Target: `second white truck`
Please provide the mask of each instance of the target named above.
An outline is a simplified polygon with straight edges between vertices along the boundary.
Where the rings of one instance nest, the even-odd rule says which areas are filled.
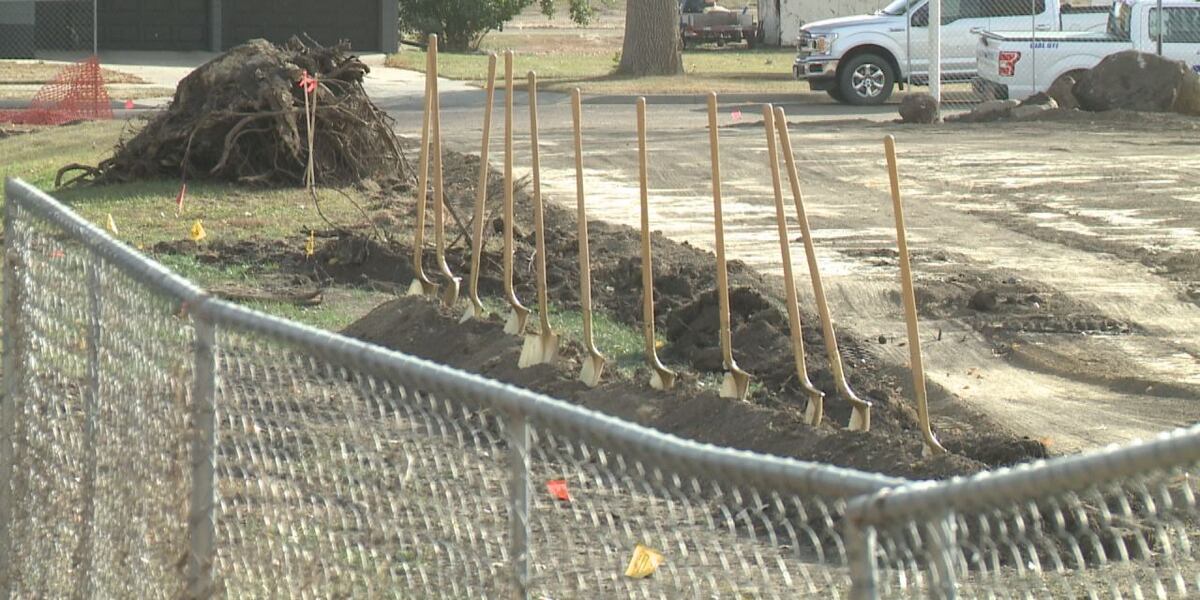
[[[984,32],[977,43],[976,55],[979,78],[975,83],[976,89],[989,91],[997,98],[1023,99],[1033,94],[1046,91],[1059,79],[1069,75],[1075,78],[1095,66],[1108,55],[1127,50],[1135,50],[1152,53],[1157,51],[1160,18],[1156,0],[1121,0],[1114,4],[1109,14],[1106,32],[1047,32],[1032,36],[1027,32]],[[1200,73],[1200,3],[1193,0],[1163,0],[1162,27],[1162,50],[1165,57],[1183,61]]]

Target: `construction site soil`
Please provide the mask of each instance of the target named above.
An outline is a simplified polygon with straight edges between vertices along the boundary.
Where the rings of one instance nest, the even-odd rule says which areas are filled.
[[[719,398],[713,380],[721,372],[714,254],[653,234],[652,239],[657,325],[665,343],[660,355],[681,374],[681,383],[670,393],[650,389],[648,372],[608,371],[597,389],[577,382],[581,344],[566,339],[556,364],[518,369],[521,338],[504,334],[502,316],[460,324],[461,307],[449,312],[425,297],[397,297],[345,329],[346,335],[502,381],[693,440],[911,478],[944,478],[1045,457],[1048,449],[1043,441],[1014,436],[987,419],[959,420],[937,433],[950,454],[923,458],[906,372],[878,362],[863,346],[874,342],[853,331],[839,330],[839,339],[851,389],[873,403],[870,432],[846,431],[850,408],[836,393],[815,314],[802,309],[809,377],[826,395],[824,424],[814,428],[803,422],[804,397],[797,382],[780,279],[764,276],[736,260],[729,263],[735,359],[756,381],[746,402]],[[362,191],[373,198],[364,205],[373,222],[340,231],[317,232],[322,240],[313,258],[303,257],[300,231],[293,240],[158,244],[154,253],[191,255],[209,265],[250,265],[267,293],[282,298],[312,298],[310,290],[336,285],[368,287],[400,294],[413,280],[411,232],[416,203],[405,187],[369,184]],[[594,220],[589,225],[594,305],[607,318],[636,329],[641,326],[640,231]],[[470,269],[469,235],[479,163],[476,157],[449,152],[444,157],[449,212],[447,261],[455,274],[465,277]],[[549,297],[556,307],[578,309],[579,276],[575,213],[547,204],[545,216]],[[493,168],[490,178],[486,238],[479,284],[480,295],[498,297],[502,293],[499,213],[503,180]],[[521,185],[516,196],[516,291],[528,305],[534,297],[532,200]],[[919,286],[922,311],[968,310],[961,285]],[[1031,293],[1015,285],[1020,301],[1013,303],[1001,289],[1005,314],[1016,313]],[[1075,322],[1078,307],[1067,305],[1056,326]],[[432,276],[438,272],[431,247],[426,251],[424,269]],[[1121,327],[1113,320],[1095,317],[1084,326]],[[379,240],[377,230],[392,238]]]

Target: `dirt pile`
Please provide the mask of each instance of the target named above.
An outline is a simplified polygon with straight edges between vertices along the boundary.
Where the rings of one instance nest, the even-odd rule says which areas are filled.
[[[119,143],[113,156],[92,167],[71,164],[60,171],[58,183],[63,184],[65,174],[82,171],[67,182],[122,182],[158,178],[204,178],[269,185],[301,185],[309,156],[306,90],[300,85],[307,73],[318,80],[311,97],[315,105],[313,159],[319,183],[344,184],[385,175],[404,177],[408,171],[389,116],[373,104],[361,85],[369,68],[349,52],[348,44],[326,47],[294,38],[285,45],[275,45],[260,39],[236,47],[193,71],[178,86],[172,103],[130,139]]]
[[[1105,57],[1099,64],[1082,75],[1071,89],[1081,108],[1092,111],[1120,109],[1150,112],[1176,112],[1181,114],[1200,115],[1200,77],[1184,62],[1165,58],[1153,54],[1129,50]]]

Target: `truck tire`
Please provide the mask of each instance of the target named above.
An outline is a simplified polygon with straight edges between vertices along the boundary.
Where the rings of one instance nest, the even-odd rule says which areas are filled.
[[[845,102],[854,105],[878,105],[884,103],[892,94],[895,83],[894,71],[888,61],[875,54],[863,53],[838,66],[838,88]]]
[[[841,91],[840,86],[835,86],[825,91],[831,98],[839,103],[846,103],[845,97],[842,95]]]

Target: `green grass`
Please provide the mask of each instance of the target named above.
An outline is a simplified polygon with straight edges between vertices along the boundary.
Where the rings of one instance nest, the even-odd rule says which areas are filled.
[[[564,92],[576,87],[589,94],[696,94],[711,91],[722,93],[795,93],[808,91],[791,77],[792,50],[768,49],[755,50],[733,49],[687,51],[683,54],[685,74],[669,77],[625,78],[612,75],[618,59],[618,50],[572,43],[567,39],[550,51],[523,48],[517,39],[497,37],[485,40],[484,49],[496,51],[511,49],[518,53],[514,69],[521,74],[536,70],[539,80],[539,89]],[[439,54],[439,74],[445,77],[483,86],[486,82],[488,58],[484,53],[443,53]],[[425,72],[425,53],[420,50],[406,49],[387,58],[388,66]],[[522,74],[516,87],[523,90],[525,80]],[[498,86],[504,87],[501,64]]]

